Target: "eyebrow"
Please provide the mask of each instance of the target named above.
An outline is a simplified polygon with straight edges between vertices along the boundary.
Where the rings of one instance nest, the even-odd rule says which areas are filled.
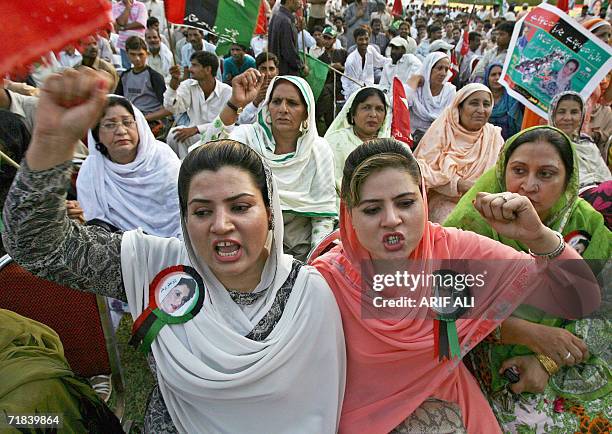
[[[406,192],[398,195],[392,198],[392,200],[394,200],[407,196],[413,197],[416,196],[416,192]],[[363,204],[366,203],[375,203],[380,202],[384,199],[364,199],[359,202],[358,206]]]
[[[230,197],[223,200],[223,202],[231,202],[242,197],[246,196],[255,198],[255,195],[248,193],[244,192],[246,193],[241,193]],[[212,203],[212,200],[200,198],[194,198],[187,204],[190,205],[194,203],[194,202],[201,203]]]
[[[559,170],[559,167],[554,165],[546,164],[537,168],[551,168],[557,170]],[[519,160],[515,160],[508,163],[511,164],[518,164],[527,165],[527,163]]]

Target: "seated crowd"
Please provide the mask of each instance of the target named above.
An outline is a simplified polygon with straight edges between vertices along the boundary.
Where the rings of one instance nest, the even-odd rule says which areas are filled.
[[[140,325],[158,305],[160,325],[147,335],[149,361],[156,380],[144,417],[144,432],[278,433],[609,432],[612,385],[608,278],[612,253],[612,99],[611,72],[587,100],[572,90],[559,91],[550,103],[548,118],[529,123],[529,113],[499,82],[514,26],[530,8],[500,14],[498,6],[473,13],[461,7],[409,5],[400,18],[385,3],[357,0],[349,5],[334,0],[309,2],[308,21],[301,16],[302,0],[280,0],[270,11],[268,35],[254,35],[250,46],[235,42],[222,57],[214,33],[167,24],[156,1],[121,0],[113,3],[113,23],[106,32],[86,38],[22,77],[7,79],[0,94],[0,200],[3,204],[1,249],[32,274],[69,287],[110,297]],[[428,306],[380,307],[377,300],[424,299],[442,290],[425,281],[409,291],[397,284],[376,289],[377,276],[398,273],[431,274],[463,261],[486,269],[486,284],[470,289],[476,304],[455,314]],[[0,345],[0,379],[9,377],[3,364],[16,363],[13,347],[58,349],[53,332],[2,309],[0,317],[16,325]],[[76,411],[67,396],[77,389],[97,412],[100,432],[117,429],[105,405],[66,373],[61,398],[48,412]],[[410,144],[392,138],[394,77],[402,81],[410,121]],[[331,67],[318,95],[310,87],[302,50]],[[594,37],[612,45],[612,21],[587,15],[577,18]],[[25,414],[32,386],[0,396],[0,407],[18,395]],[[186,270],[166,294],[165,276],[178,266]],[[24,355],[36,360],[39,349]]]

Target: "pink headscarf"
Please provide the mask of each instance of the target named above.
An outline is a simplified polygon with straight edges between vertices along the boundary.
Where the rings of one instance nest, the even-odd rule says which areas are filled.
[[[346,433],[386,433],[398,426],[428,398],[433,397],[458,404],[469,432],[501,433],[498,423],[478,385],[460,359],[440,361],[434,356],[433,320],[425,318],[427,307],[413,309],[402,319],[392,319],[377,317],[372,306],[367,304],[369,291],[362,290],[362,274],[368,275],[371,262],[369,252],[359,243],[350,214],[343,202],[340,209],[340,232],[342,243],[313,262],[333,290],[341,312],[347,347],[347,383],[339,430]],[[467,319],[460,319],[456,322],[462,357],[490,333],[537,287],[541,290],[548,282],[533,278],[528,283],[526,277],[533,262],[530,256],[474,233],[448,228],[426,221],[421,241],[409,258],[416,260],[429,272],[441,260],[453,258],[490,260],[515,259],[488,271],[486,286],[476,292],[476,311]],[[430,288],[416,288],[419,296],[431,294]],[[427,198],[422,184],[425,215],[427,221]],[[580,257],[566,248],[564,254],[573,258]]]
[[[469,131],[461,125],[459,117],[459,105],[473,94],[480,91],[486,92],[489,96],[493,105],[493,97],[490,90],[485,85],[473,83],[466,86],[457,93],[451,105],[442,114],[438,119],[434,121],[421,140],[414,155],[417,159],[422,160],[424,170],[423,175],[428,189],[439,187],[449,184],[451,196],[459,196],[457,185],[458,179],[475,181],[489,168],[495,165],[499,153],[504,143],[500,128],[487,122],[479,131]]]

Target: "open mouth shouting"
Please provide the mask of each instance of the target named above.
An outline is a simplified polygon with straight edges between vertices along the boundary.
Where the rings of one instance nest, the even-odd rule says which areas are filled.
[[[405,238],[404,235],[398,232],[388,233],[383,236],[383,244],[386,250],[391,251],[396,251],[401,250],[404,246],[404,242]]]
[[[225,262],[232,262],[237,261],[241,257],[243,252],[242,247],[240,243],[234,240],[228,239],[223,240],[215,241],[214,246],[215,256],[218,261]]]

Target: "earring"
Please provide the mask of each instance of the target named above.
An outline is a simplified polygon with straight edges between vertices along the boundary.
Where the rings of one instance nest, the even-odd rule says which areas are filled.
[[[270,125],[272,124],[271,115],[269,111],[266,115],[266,116],[265,120],[266,124]]]
[[[301,126],[301,130],[305,132],[306,131],[308,130],[309,124],[307,119],[303,121],[302,120]]]

